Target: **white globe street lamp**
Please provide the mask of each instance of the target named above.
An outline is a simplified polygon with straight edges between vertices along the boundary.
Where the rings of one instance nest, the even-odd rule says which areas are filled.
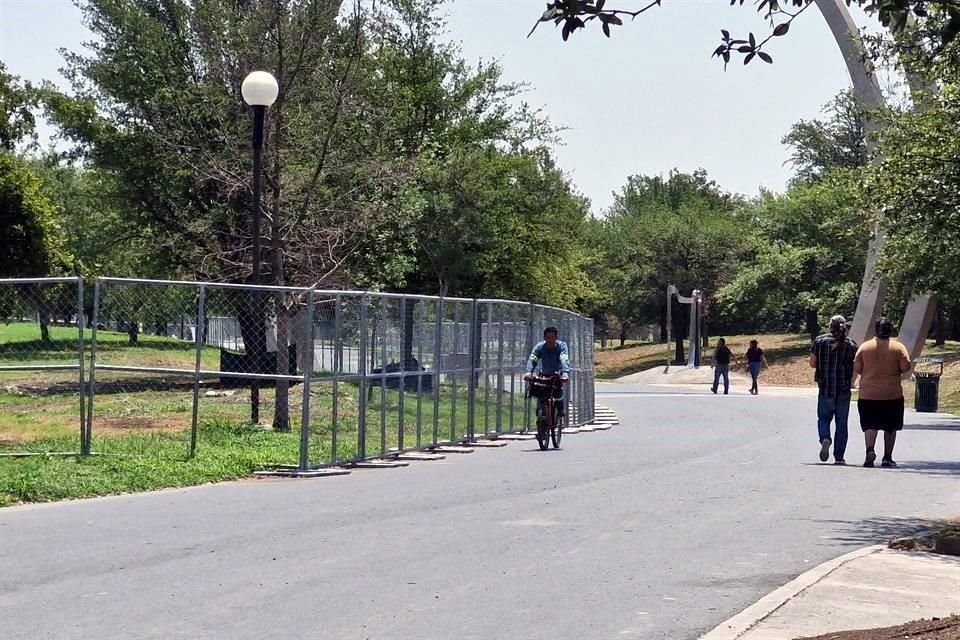
[[[275,102],[279,94],[279,86],[277,80],[271,74],[264,71],[254,71],[247,75],[242,84],[241,91],[243,99],[253,109],[253,131],[252,138],[253,160],[253,205],[252,228],[253,253],[252,260],[252,284],[257,285],[261,284],[261,214],[262,151],[264,136],[265,109]],[[255,372],[259,373],[264,354],[260,353],[265,346],[260,336],[264,328],[262,307],[259,303],[259,292],[255,291],[251,297],[252,316],[257,324],[255,344],[247,346],[247,354]],[[251,419],[255,424],[259,422],[259,382],[254,378],[251,382]]]
[[[247,75],[242,84],[241,91],[244,101],[249,105],[253,107],[269,107],[274,103],[279,94],[279,87],[277,81],[270,73],[262,71],[254,71]]]

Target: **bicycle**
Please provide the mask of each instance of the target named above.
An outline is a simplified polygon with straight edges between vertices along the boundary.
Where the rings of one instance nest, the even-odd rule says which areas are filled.
[[[562,380],[560,374],[553,374],[548,376],[534,375],[528,384],[528,397],[537,398],[537,439],[540,450],[547,450],[551,440],[554,448],[558,450],[562,437],[563,417],[560,413],[560,408],[556,401],[562,397]]]

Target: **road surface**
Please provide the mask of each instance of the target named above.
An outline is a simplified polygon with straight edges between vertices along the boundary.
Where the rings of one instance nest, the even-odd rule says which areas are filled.
[[[565,436],[562,451],[539,452],[530,440],[403,468],[356,471],[350,476],[309,480],[249,481],[147,494],[0,510],[0,636],[5,640],[159,638],[261,639],[270,637],[342,639],[693,639],[773,589],[826,559],[922,525],[926,518],[960,514],[960,422],[911,413],[897,450],[900,470],[818,465],[814,397],[714,396],[705,391],[600,384],[596,401],[617,411],[623,423],[609,431]],[[847,460],[861,462],[862,446],[855,418]]]

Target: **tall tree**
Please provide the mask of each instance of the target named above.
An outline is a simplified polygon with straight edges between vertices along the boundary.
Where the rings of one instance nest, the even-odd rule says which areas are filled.
[[[782,143],[790,147],[792,151],[790,161],[796,172],[793,180],[804,182],[817,181],[834,169],[851,169],[865,166],[869,160],[864,126],[866,110],[858,101],[853,91],[844,90],[822,109],[827,119],[801,120],[792,126],[786,136],[782,139]]]
[[[960,261],[960,225],[957,220],[957,212],[960,207],[960,137],[956,133],[960,124],[960,48],[954,42],[937,62],[927,68],[928,78],[942,88],[940,92],[927,96],[923,109],[888,112],[881,122],[880,147],[881,159],[878,170],[866,176],[867,194],[882,216],[881,221],[888,238],[878,266],[888,280],[894,297],[903,302],[913,290],[934,294],[947,302],[960,300],[960,289],[954,276]]]
[[[862,236],[867,217],[861,213],[861,197],[849,172],[836,170],[814,183],[796,183],[784,194],[763,193],[746,211],[753,222],[748,232],[752,248],[737,271],[735,277],[718,291],[714,306],[718,327],[747,331],[806,330],[813,338],[819,333],[821,319],[837,313],[849,315],[855,306],[866,252]]]
[[[376,114],[370,115],[360,76],[364,53],[366,15],[358,8],[346,20],[338,21],[342,0],[271,0],[234,4],[215,1],[89,0],[82,5],[87,25],[97,37],[87,53],[71,52],[65,57],[76,94],[68,97],[47,87],[47,103],[52,116],[78,145],[77,152],[116,179],[128,211],[130,227],[148,229],[159,251],[167,253],[175,271],[214,281],[248,282],[251,274],[251,190],[248,147],[250,121],[239,91],[244,76],[253,69],[268,69],[277,77],[281,91],[267,122],[266,209],[270,247],[264,272],[267,283],[333,285],[344,282],[341,266],[382,218],[378,191],[390,188],[391,167],[367,149],[359,133]],[[254,355],[265,352],[265,328],[257,313],[248,316],[247,305],[238,303],[245,343]],[[288,320],[299,302],[285,297],[273,302],[280,345],[285,345]],[[273,426],[281,431],[289,427],[285,383],[280,381]],[[278,348],[277,371],[287,373],[286,349]]]
[[[40,178],[28,161],[16,154],[17,147],[34,142],[35,135],[33,109],[36,100],[31,87],[6,72],[4,65],[0,62],[0,277],[41,277],[68,273],[71,261],[54,204],[43,193]],[[0,293],[0,318],[5,319],[27,306],[39,319],[42,341],[50,342],[49,322],[55,302],[48,291],[38,287],[28,287],[17,295],[8,290]]]
[[[701,170],[688,174],[674,170],[667,176],[631,176],[618,194],[604,221],[607,282],[602,285],[617,293],[611,301],[610,309],[625,329],[640,323],[658,323],[661,328],[661,336],[666,336],[666,287],[672,283],[685,293],[697,288],[711,294],[733,277],[739,257],[745,248],[744,231],[737,217],[740,201],[727,194]],[[674,334],[683,337],[682,327],[678,321]]]

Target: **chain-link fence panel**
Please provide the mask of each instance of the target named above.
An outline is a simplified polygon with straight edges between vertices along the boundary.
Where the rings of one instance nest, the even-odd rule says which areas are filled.
[[[38,278],[34,279],[0,279],[0,455],[16,455],[32,453],[74,453],[86,451],[85,421],[86,401],[84,390],[85,343],[84,332],[86,324],[84,282],[79,278]]]
[[[478,326],[480,337],[478,363],[479,374],[477,395],[478,401],[478,434],[493,434],[524,430],[530,425],[527,417],[529,405],[524,396],[525,386],[523,379],[526,362],[533,345],[530,340],[530,317],[531,305],[497,300],[479,300],[477,304]]]
[[[282,287],[100,278],[89,292],[79,278],[0,280],[0,406],[0,442],[28,443],[68,433],[72,421],[75,435],[40,447],[90,451],[95,432],[98,453],[160,457],[192,456],[204,442],[213,447],[232,446],[239,439],[256,450],[245,452],[276,466],[304,469],[366,459],[524,429],[532,423],[532,404],[525,398],[522,378],[529,353],[546,326],[556,326],[570,347],[571,380],[568,398],[571,424],[585,423],[593,419],[593,322],[567,311],[518,302],[427,297]]]
[[[161,456],[181,459],[189,453],[193,428],[198,350],[197,332],[202,286],[196,283],[177,283],[101,278],[96,282],[91,333],[90,402],[87,431],[93,449],[100,453]],[[209,360],[213,355],[200,353]]]
[[[205,287],[202,342],[204,351],[214,355],[216,361],[204,364],[199,373],[203,387],[200,417],[201,433],[233,428],[266,430],[274,434],[265,445],[271,452],[271,464],[280,467],[306,467],[310,439],[309,414],[311,407],[308,384],[314,353],[308,349],[312,341],[314,303],[312,290],[306,288],[212,284]]]
[[[312,359],[309,380],[309,449],[307,461],[311,467],[326,466],[362,458],[361,409],[366,419],[366,389],[364,376],[368,363],[366,334],[363,328],[367,326],[368,302],[364,294],[330,291],[316,291],[314,295],[311,338],[312,342]]]

